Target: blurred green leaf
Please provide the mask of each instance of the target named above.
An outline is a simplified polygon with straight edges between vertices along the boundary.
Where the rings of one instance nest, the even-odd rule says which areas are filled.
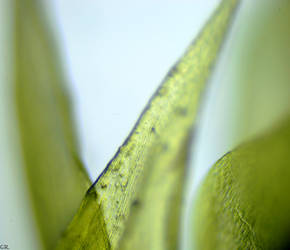
[[[256,2],[257,16],[250,19],[252,20],[243,20],[243,25],[246,27],[242,37],[238,40],[239,45],[238,49],[240,54],[237,65],[237,75],[235,84],[238,90],[236,98],[239,105],[235,110],[239,118],[237,125],[238,129],[235,135],[241,142],[245,136],[249,138],[262,132],[266,129],[271,127],[273,123],[283,118],[290,110],[290,72],[289,68],[290,62],[290,31],[289,27],[290,23],[290,1],[286,0],[275,0],[277,1]]]
[[[248,138],[259,135],[260,137],[243,145],[226,155],[214,165],[200,189],[194,210],[193,218],[194,238],[195,249],[289,249],[290,245],[289,237],[290,231],[290,201],[288,193],[290,189],[290,130],[289,107],[290,73],[289,69],[290,57],[290,34],[289,30],[290,18],[290,1],[284,0],[278,0],[267,3],[272,9],[265,9],[262,16],[252,20],[254,28],[247,28],[247,35],[241,43],[241,56],[239,60],[239,75],[237,85],[240,89],[239,96],[242,104],[237,113],[240,117],[237,137]],[[266,134],[262,132],[274,125],[278,121],[282,122]],[[265,3],[260,3],[262,8]]]
[[[290,233],[290,195],[289,197],[290,183],[290,116],[279,125],[275,127],[272,131],[259,138],[247,143],[228,153],[214,165],[201,188],[196,204],[194,212],[194,226],[196,238],[196,249],[289,249],[290,245],[289,235]]]
[[[192,128],[195,122],[201,95],[215,62],[238,1],[234,0],[224,0],[213,15],[200,34],[181,59],[171,70],[145,109],[130,135],[87,194],[80,209],[59,244],[57,249],[176,249],[178,245],[180,210],[188,147]]]
[[[44,244],[47,249],[52,249],[77,210],[90,183],[78,156],[78,151],[71,113],[69,100],[57,54],[53,44],[52,38],[44,19],[38,0],[15,0],[13,5],[14,15],[14,49],[15,53],[14,62],[14,85],[16,116],[19,126],[19,133],[22,145],[24,162],[30,189],[32,203],[34,207],[37,221]]]

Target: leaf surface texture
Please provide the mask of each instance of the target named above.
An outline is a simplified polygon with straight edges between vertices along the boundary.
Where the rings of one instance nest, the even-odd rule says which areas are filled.
[[[80,249],[84,247],[88,249],[94,249],[102,244],[107,249],[176,249],[178,245],[178,234],[183,185],[185,174],[187,154],[193,127],[195,123],[201,97],[217,57],[237,5],[238,1],[234,0],[224,0],[206,24],[198,36],[175,66],[171,69],[161,85],[146,107],[129,136],[84,198],[83,204],[59,244],[57,249]],[[105,224],[105,231],[95,227],[99,223],[102,228]],[[95,210],[85,208],[94,204]]]
[[[256,139],[246,143],[224,156],[213,166],[200,190],[194,211],[194,225],[197,245],[197,249],[288,249],[290,245],[289,237],[290,209],[290,198],[289,194],[290,186],[290,119],[289,117],[282,122],[266,134]]]

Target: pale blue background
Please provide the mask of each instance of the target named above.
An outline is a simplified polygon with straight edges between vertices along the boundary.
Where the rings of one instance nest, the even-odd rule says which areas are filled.
[[[158,86],[168,70],[182,54],[199,30],[219,1],[215,0],[180,0],[137,1],[129,0],[120,1],[112,0],[52,0],[52,7],[60,37],[61,46],[67,66],[69,81],[72,85],[79,129],[81,136],[83,158],[92,178],[94,180],[116,151],[130,131],[149,98]]]

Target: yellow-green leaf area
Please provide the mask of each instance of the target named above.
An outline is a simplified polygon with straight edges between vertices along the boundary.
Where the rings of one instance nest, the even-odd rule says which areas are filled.
[[[63,235],[63,239],[66,239],[60,241],[57,247],[57,249],[77,250],[82,249],[110,249],[110,243],[107,235],[106,228],[102,211],[100,208],[95,190],[90,189],[87,193],[83,201],[79,210],[74,217],[72,221],[66,231]]]
[[[289,194],[290,186],[290,116],[262,137],[246,143],[226,155],[215,164],[208,175],[200,190],[194,211],[194,229],[196,245],[196,249],[206,250],[215,249],[289,249],[290,243],[289,238],[290,230],[289,226],[290,222],[290,198]]]
[[[77,154],[78,149],[71,114],[70,103],[61,69],[58,60],[58,56],[53,44],[53,40],[45,21],[44,14],[41,10],[40,1],[30,0],[13,0],[13,17],[14,61],[13,65],[14,75],[13,89],[15,106],[15,117],[18,124],[25,172],[26,171],[32,204],[35,212],[36,220],[45,249],[51,249],[55,246],[58,239],[73,217],[77,210],[90,183]]]
[[[206,25],[202,31],[181,59],[169,73],[144,113],[128,141],[121,148],[120,152],[96,185],[96,189],[100,195],[100,202],[103,202],[104,213],[110,239],[113,247],[118,243],[120,235],[124,232],[120,245],[120,249],[134,249],[142,247],[144,249],[177,249],[181,202],[187,154],[192,127],[195,121],[202,93],[224,38],[237,1],[224,1]],[[103,184],[108,184],[106,189],[101,188]],[[110,206],[112,201],[115,207]],[[119,174],[114,174],[117,169]],[[124,188],[118,188],[119,184]]]
[[[209,77],[232,19],[238,0],[223,0],[219,6],[193,43],[189,47],[184,55],[170,71],[159,88],[146,107],[128,138],[115,155],[89,192],[96,190],[96,201],[90,200],[96,207],[95,213],[87,211],[82,205],[77,215],[80,221],[74,219],[60,243],[58,249],[71,249],[79,239],[91,246],[91,241],[107,235],[109,244],[107,249],[176,249],[178,245],[179,220],[188,146],[190,141],[192,128],[195,123],[202,92]],[[103,214],[106,231],[103,236],[99,235],[99,231],[93,225],[98,223],[99,214]],[[88,198],[86,196],[83,202],[86,203]],[[94,249],[89,247],[85,249]]]

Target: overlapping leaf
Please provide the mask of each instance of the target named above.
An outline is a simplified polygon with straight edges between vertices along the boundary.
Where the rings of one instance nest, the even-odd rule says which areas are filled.
[[[262,137],[247,143],[227,154],[214,165],[201,188],[195,211],[195,229],[197,249],[288,249],[290,245],[289,239],[290,207],[290,198],[289,194],[290,186],[290,150],[290,118],[288,117],[281,125]]]
[[[239,65],[242,69],[239,84],[246,93],[242,94],[243,100],[243,110],[240,124],[244,129],[240,135],[248,134],[248,131],[258,130],[278,119],[285,120],[281,124],[259,138],[251,141],[230,152],[215,164],[206,179],[200,190],[194,212],[194,230],[196,249],[289,249],[290,201],[289,197],[290,183],[290,141],[289,92],[290,87],[289,58],[290,52],[289,41],[290,1],[279,0],[271,3],[272,7],[264,17],[260,29],[252,30],[247,39],[247,48],[243,49],[244,56],[242,61]]]
[[[193,126],[195,122],[201,95],[211,72],[228,28],[238,1],[234,0],[224,0],[204,28],[200,34],[181,59],[171,70],[158,90],[145,109],[130,135],[101,175],[88,192],[81,207],[58,245],[58,249],[176,249],[178,244],[179,218],[188,147]]]
[[[39,0],[14,0],[13,4],[14,16],[14,50],[15,54],[14,67],[14,84],[13,88],[15,95],[16,119],[19,125],[19,131],[23,152],[24,163],[31,195],[32,204],[35,210],[36,218],[45,247],[50,250],[56,245],[61,233],[67,226],[76,212],[85,193],[90,184],[89,180],[78,157],[75,137],[69,102],[56,52],[53,47],[51,38],[44,21],[43,15],[39,8]]]

